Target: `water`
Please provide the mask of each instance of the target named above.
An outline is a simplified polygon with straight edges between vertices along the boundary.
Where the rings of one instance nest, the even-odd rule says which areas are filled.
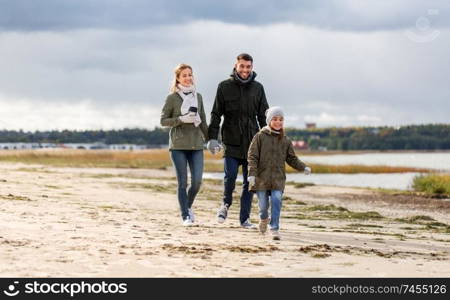
[[[307,176],[302,173],[290,173],[286,176],[288,181],[307,183],[312,183],[320,185],[331,185],[353,187],[364,187],[379,188],[392,189],[407,190],[411,189],[411,184],[414,177],[419,173],[397,173],[375,174],[360,173],[358,174],[312,174]],[[223,173],[204,173],[203,178],[223,179]],[[239,176],[237,180],[242,182],[242,176]]]
[[[373,153],[306,156],[300,156],[300,159],[306,163],[312,163],[338,165],[354,164],[367,165],[374,165],[412,167],[440,170],[450,172],[450,152],[408,152],[406,153]],[[354,187],[365,187],[407,190],[411,189],[413,179],[419,173],[394,173],[372,174],[365,173],[351,174],[313,174],[306,176],[302,173],[292,173],[287,175],[287,181],[311,183],[323,185],[332,185]],[[203,178],[208,178],[223,179],[223,173],[205,173]],[[241,176],[237,179],[242,181]]]
[[[388,166],[414,167],[450,171],[450,152],[409,152],[407,153],[375,153],[353,154],[322,155],[312,156],[300,156],[300,159],[306,163],[328,164],[335,165],[357,164],[362,165],[373,165],[377,166],[381,165]]]

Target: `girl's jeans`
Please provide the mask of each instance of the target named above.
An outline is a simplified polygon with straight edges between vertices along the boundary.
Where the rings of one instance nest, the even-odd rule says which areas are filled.
[[[178,184],[177,194],[181,213],[183,220],[190,215],[188,211],[191,207],[197,194],[199,191],[202,180],[203,168],[203,150],[171,150],[170,153],[173,164],[175,168]],[[187,189],[187,166],[189,163],[189,167],[191,176],[191,183],[189,189]]]
[[[283,192],[279,190],[260,190],[256,192],[259,202],[259,211],[260,219],[268,219],[269,199],[270,196],[271,207],[270,226],[270,230],[279,230],[279,222],[281,210],[282,202],[282,198]]]

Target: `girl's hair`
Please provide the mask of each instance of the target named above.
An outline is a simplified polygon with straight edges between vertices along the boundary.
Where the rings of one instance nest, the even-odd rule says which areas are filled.
[[[279,130],[277,131],[279,132],[278,139],[280,140],[284,137],[285,133],[284,131],[284,127],[283,127]],[[272,129],[271,125],[270,127],[270,121],[269,124],[266,124]]]
[[[279,131],[278,139],[281,140],[284,136],[285,132],[284,134],[284,128],[282,127]]]
[[[179,77],[181,72],[186,69],[190,69],[192,73],[192,68],[190,65],[184,64],[179,64],[174,70],[174,78],[170,87],[170,92],[177,92],[177,84],[179,83],[178,78]]]

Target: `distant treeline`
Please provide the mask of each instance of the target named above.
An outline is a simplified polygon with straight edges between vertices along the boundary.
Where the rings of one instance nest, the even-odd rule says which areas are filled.
[[[103,130],[90,130],[78,131],[74,130],[50,131],[41,131],[31,132],[4,130],[0,130],[0,143],[14,142],[33,143],[92,143],[101,142],[107,144],[129,144],[144,145],[155,144],[157,145],[168,144],[168,130],[156,127],[154,130],[140,129]]]
[[[442,124],[432,124],[428,125],[414,125],[398,127],[363,127],[329,128],[299,129],[289,128],[286,129],[287,135],[293,140],[305,140],[309,145],[310,149],[315,150],[324,147],[329,150],[439,150],[450,149],[450,125]]]
[[[293,140],[305,140],[313,151],[323,148],[330,150],[439,150],[450,149],[450,125],[442,124],[431,124],[429,125],[414,125],[398,127],[357,127],[335,128],[322,128],[304,129],[286,128],[286,134]],[[157,127],[153,130],[143,129],[97,130],[90,130],[78,131],[74,130],[26,132],[22,131],[0,130],[0,143],[12,142],[35,143],[90,143],[101,142],[107,144],[120,144],[155,145],[168,144],[168,129]]]

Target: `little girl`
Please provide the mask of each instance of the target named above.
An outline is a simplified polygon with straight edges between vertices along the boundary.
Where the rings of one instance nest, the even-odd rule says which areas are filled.
[[[300,171],[304,171],[307,175],[311,173],[311,169],[298,159],[295,153],[290,139],[284,135],[283,127],[284,115],[281,107],[271,107],[266,112],[266,120],[268,125],[262,128],[254,137],[249,148],[248,155],[248,166],[250,190],[255,191],[258,197],[259,202],[260,216],[259,229],[261,233],[265,233],[269,222],[268,210],[269,206],[269,195],[271,200],[271,205],[270,228],[274,240],[280,240],[279,227],[279,221],[281,209],[282,199],[286,179],[285,170],[285,161],[292,167]]]

